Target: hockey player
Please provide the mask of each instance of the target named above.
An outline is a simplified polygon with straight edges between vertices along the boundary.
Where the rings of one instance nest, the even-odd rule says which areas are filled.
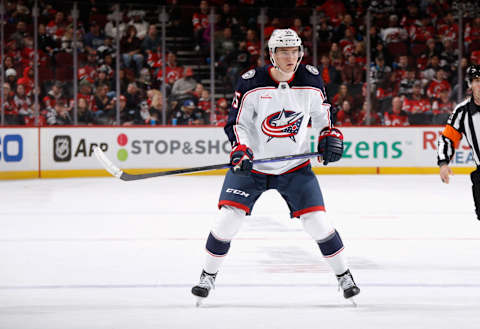
[[[449,176],[453,173],[449,165],[453,157],[455,150],[460,143],[463,133],[472,149],[472,156],[478,168],[471,173],[472,189],[477,218],[480,220],[480,147],[479,143],[480,133],[480,65],[476,64],[470,66],[467,70],[467,82],[472,91],[472,96],[457,105],[448,120],[445,128],[438,142],[438,164],[440,168],[440,177],[443,183],[449,183]]]
[[[217,273],[229,250],[231,241],[239,230],[245,216],[250,214],[257,199],[267,189],[277,189],[289,207],[291,217],[300,218],[304,228],[318,244],[321,252],[337,277],[345,298],[350,298],[360,293],[347,266],[343,252],[344,247],[339,234],[325,214],[324,202],[318,182],[311,168],[310,161],[304,159],[270,163],[252,164],[254,156],[260,158],[309,152],[309,146],[307,125],[311,118],[313,128],[317,128],[319,132],[318,150],[323,156],[318,158],[324,165],[341,159],[343,151],[343,134],[333,126],[331,120],[330,105],[326,101],[326,95],[321,76],[315,67],[301,64],[303,49],[301,40],[292,29],[278,29],[273,32],[268,44],[272,65],[250,70],[242,75],[238,82],[225,131],[233,147],[230,156],[231,169],[227,172],[221,192],[219,203],[220,213],[208,237],[206,244],[206,259],[199,284],[192,288],[192,294],[200,298],[197,307],[202,298],[207,297],[214,284]]]

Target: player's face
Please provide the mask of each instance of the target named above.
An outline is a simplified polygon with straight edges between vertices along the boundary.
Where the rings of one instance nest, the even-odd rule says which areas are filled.
[[[287,72],[293,72],[297,63],[297,62],[299,55],[299,51],[298,47],[283,47],[277,49],[275,55],[275,60],[278,65],[282,71]]]
[[[471,87],[474,100],[477,105],[480,105],[480,78],[476,78],[472,80]]]

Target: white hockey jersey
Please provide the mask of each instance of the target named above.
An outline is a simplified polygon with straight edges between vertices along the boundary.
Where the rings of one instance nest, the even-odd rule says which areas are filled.
[[[312,127],[320,130],[326,127],[332,127],[331,119],[330,106],[327,102],[323,82],[318,70],[313,66],[301,64],[290,81],[286,82],[279,82],[274,80],[270,73],[273,68],[271,65],[251,70],[243,74],[238,83],[230,111],[228,121],[224,129],[232,145],[244,144],[251,148],[255,158],[262,158],[311,152],[309,145],[307,124],[311,121]],[[305,159],[297,159],[288,161],[254,164],[253,169],[262,173],[279,175],[286,172],[298,166],[306,161]]]

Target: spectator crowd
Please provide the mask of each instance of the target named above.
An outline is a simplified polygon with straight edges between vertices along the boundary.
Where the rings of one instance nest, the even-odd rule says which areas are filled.
[[[329,100],[337,113],[337,125],[347,126],[368,125],[394,126],[444,124],[456,103],[470,93],[464,80],[459,81],[459,69],[464,77],[468,64],[480,64],[480,5],[475,1],[420,1],[398,0],[374,1],[306,0],[286,1],[284,7],[295,7],[289,10],[279,9],[274,1],[246,0],[185,1],[167,0],[167,40],[162,40],[158,7],[131,3],[114,5],[95,1],[79,2],[79,18],[74,29],[71,5],[46,0],[39,1],[38,32],[38,91],[34,83],[34,28],[32,14],[33,2],[25,0],[5,1],[4,54],[2,60],[4,76],[3,103],[5,123],[9,125],[103,125],[117,125],[117,84],[120,90],[118,104],[120,125],[161,125],[165,106],[167,125],[224,125],[237,79],[247,70],[262,65],[262,58],[268,64],[268,52],[261,47],[260,39],[267,40],[275,28],[292,28],[301,36],[305,50],[304,63],[312,64],[315,34],[318,54],[318,69],[324,81]],[[208,83],[203,79],[201,67],[215,65],[216,83],[223,87],[223,92],[210,95]],[[77,110],[75,114],[73,79],[75,68],[78,77]],[[267,7],[265,29],[261,30],[258,18],[262,7]],[[210,8],[216,9],[212,36],[209,18]],[[367,63],[367,33],[370,40],[371,63]],[[371,22],[368,32],[365,18],[370,7]],[[213,38],[215,63],[211,63],[210,47]],[[459,30],[459,8],[463,13],[463,30]],[[313,11],[319,21],[314,27],[310,24]],[[39,102],[38,118],[34,109],[35,97]],[[76,48],[78,65],[74,67],[74,52]],[[370,92],[371,107],[367,106],[368,88]],[[121,70],[116,70],[117,52]],[[119,8],[119,25],[114,13]],[[115,41],[118,34],[120,38],[118,50]],[[161,91],[165,87],[166,99]]]

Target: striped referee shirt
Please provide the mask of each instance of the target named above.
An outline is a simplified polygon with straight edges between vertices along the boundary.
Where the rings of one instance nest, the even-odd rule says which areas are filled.
[[[471,97],[462,102],[457,105],[448,120],[445,128],[438,142],[438,154],[437,161],[438,165],[447,164],[452,160],[455,150],[459,145],[462,138],[462,133],[466,138],[468,143],[472,150],[473,158],[477,166],[480,166],[480,149],[479,145],[480,131],[480,106],[476,105]]]

